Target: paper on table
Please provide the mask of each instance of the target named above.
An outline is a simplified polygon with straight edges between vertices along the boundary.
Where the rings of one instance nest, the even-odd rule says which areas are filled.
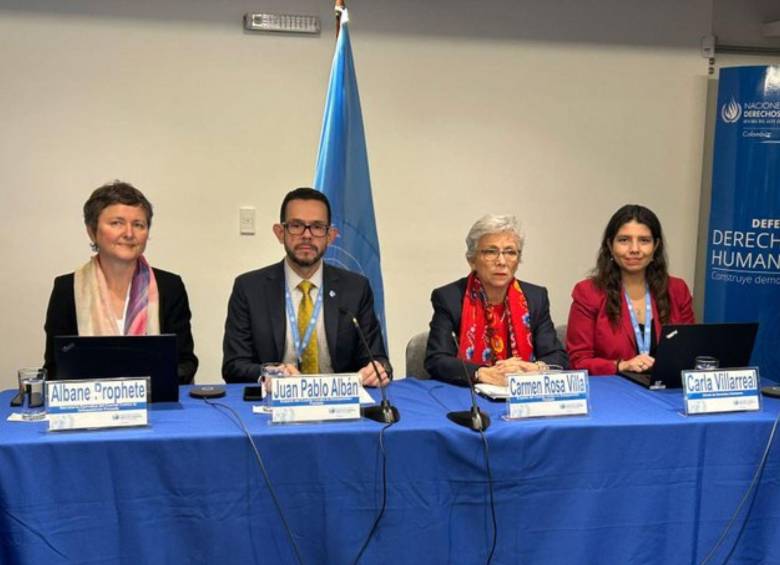
[[[367,392],[365,388],[361,384],[359,395],[360,400],[360,404],[373,404],[376,402],[371,395]]]
[[[509,397],[508,387],[483,383],[479,383],[475,385],[475,390],[482,395],[492,399],[505,399]]]
[[[46,415],[36,419],[31,420],[25,419],[22,413],[18,413],[14,412],[9,415],[7,419],[8,422],[39,422],[48,420],[48,416]]]

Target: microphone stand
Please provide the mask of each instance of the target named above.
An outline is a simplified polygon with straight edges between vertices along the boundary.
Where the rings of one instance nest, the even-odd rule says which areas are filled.
[[[780,398],[780,386],[763,386],[761,392],[766,396],[774,397],[776,398]]]
[[[460,358],[463,374],[470,391],[471,402],[471,406],[470,410],[458,411],[452,411],[447,414],[447,418],[458,425],[463,426],[477,432],[483,432],[487,430],[491,423],[489,416],[484,412],[480,410],[477,404],[474,383],[470,377],[464,360]],[[456,346],[456,356],[459,345],[456,337],[453,332],[451,335]]]
[[[380,379],[379,387],[382,398],[380,404],[367,407],[361,409],[362,415],[366,418],[376,422],[389,424],[400,421],[400,414],[397,408],[390,404],[386,393],[385,386]],[[362,343],[368,354],[372,366],[377,376],[381,375],[378,369],[377,362],[361,328],[355,316],[350,312],[344,308],[340,308],[341,312],[350,318],[351,322],[356,329]]]

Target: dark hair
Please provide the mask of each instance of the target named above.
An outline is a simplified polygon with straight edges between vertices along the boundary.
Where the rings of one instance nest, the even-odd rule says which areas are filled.
[[[142,192],[130,184],[116,180],[95,189],[83,206],[84,222],[93,232],[97,232],[98,218],[104,209],[115,204],[122,204],[130,206],[139,206],[143,208],[146,214],[147,226],[151,227],[153,212],[152,206]]]
[[[654,255],[646,270],[645,277],[651,294],[655,299],[661,323],[668,323],[670,314],[670,303],[668,293],[668,265],[661,225],[657,216],[649,208],[639,205],[624,205],[612,215],[605,229],[598,254],[596,266],[592,273],[592,278],[597,287],[605,291],[607,296],[606,311],[608,317],[614,326],[618,325],[620,317],[622,298],[622,283],[620,267],[613,260],[610,246],[621,227],[628,222],[634,221],[648,227],[656,244]]]
[[[316,200],[321,202],[325,205],[327,212],[327,223],[331,224],[331,208],[328,200],[324,193],[307,187],[300,187],[288,192],[283,201],[280,210],[280,222],[283,223],[286,221],[286,208],[288,203],[293,200]]]

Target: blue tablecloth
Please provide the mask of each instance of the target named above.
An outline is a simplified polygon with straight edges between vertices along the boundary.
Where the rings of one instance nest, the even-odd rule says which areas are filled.
[[[494,417],[487,433],[495,482],[498,539],[494,563],[632,563],[687,564],[700,562],[734,511],[757,466],[780,406],[779,400],[765,399],[762,412],[684,418],[681,391],[650,392],[617,377],[591,379],[591,416],[516,422],[503,421],[504,404],[480,400],[481,407]],[[46,433],[44,423],[7,423],[11,390],[0,394],[0,563],[56,564],[61,563],[236,563],[293,563],[295,558],[245,435],[225,411],[188,397],[184,386],[180,405],[153,406],[149,428],[90,432]],[[468,391],[433,381],[409,379],[393,383],[388,392],[403,417],[384,435],[388,462],[388,501],[385,515],[364,557],[364,563],[480,563],[486,560],[492,534],[483,448],[478,434],[451,424],[444,414],[469,406]],[[238,410],[256,440],[306,564],[352,563],[382,503],[379,424],[367,421],[313,425],[271,426],[267,415],[253,415],[236,384],[222,401]],[[744,510],[725,545],[728,551],[741,528],[742,533],[730,563],[780,563],[780,445],[773,446],[746,523]]]

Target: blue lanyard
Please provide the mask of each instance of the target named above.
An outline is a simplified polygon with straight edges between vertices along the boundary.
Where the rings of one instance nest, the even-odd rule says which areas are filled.
[[[637,345],[640,354],[649,354],[650,350],[651,342],[652,315],[651,298],[649,289],[646,285],[645,300],[645,314],[644,337],[640,334],[639,325],[636,314],[633,307],[632,302],[626,290],[624,292]]]
[[[317,323],[322,304],[323,288],[318,288],[317,296],[313,312],[307,324],[306,333],[301,341],[297,322],[297,315],[293,307],[291,294],[288,285],[285,285],[285,292],[287,315],[291,331],[296,358],[300,364],[303,352],[309,343]]]

